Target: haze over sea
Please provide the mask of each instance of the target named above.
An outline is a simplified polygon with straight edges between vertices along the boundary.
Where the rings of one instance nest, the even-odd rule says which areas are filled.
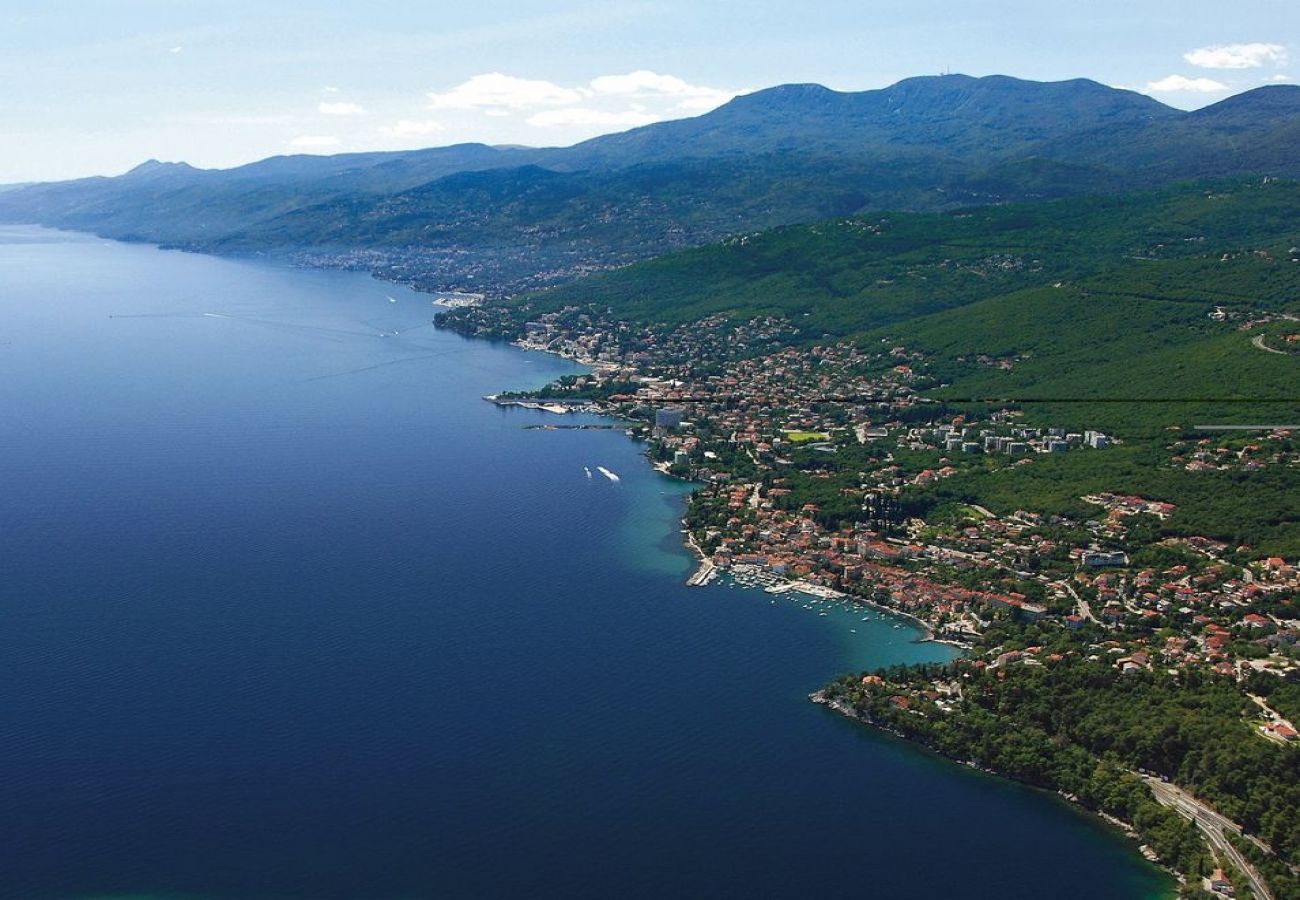
[[[1131,844],[1054,798],[951,764],[808,703],[806,694],[843,670],[949,656],[895,620],[862,611],[827,615],[744,588],[683,586],[692,565],[677,533],[685,487],[657,475],[621,432],[523,430],[555,419],[543,413],[494,408],[481,395],[540,384],[576,369],[565,361],[435,331],[431,298],[359,275],[208,258],[40,230],[0,230],[0,636],[0,897],[286,898],[774,896],[1139,898],[1169,894],[1171,881],[1142,862]],[[583,472],[600,464],[622,475],[619,483]]]

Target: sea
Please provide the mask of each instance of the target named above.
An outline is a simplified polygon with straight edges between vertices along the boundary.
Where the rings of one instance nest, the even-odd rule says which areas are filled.
[[[1120,835],[1053,796],[960,766],[811,704],[807,695],[838,674],[896,663],[947,660],[953,652],[890,615],[721,583],[693,589],[679,525],[689,487],[653,472],[640,445],[619,431],[528,429],[597,419],[492,406],[484,394],[539,386],[580,368],[559,358],[436,330],[431,297],[359,274],[203,256],[33,228],[4,226],[0,242],[0,898],[658,898],[662,897],[1141,898],[1170,896],[1174,884]]]

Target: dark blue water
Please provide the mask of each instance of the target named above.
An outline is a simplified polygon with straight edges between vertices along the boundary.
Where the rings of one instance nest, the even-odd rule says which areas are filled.
[[[1170,887],[1122,840],[1051,798],[938,760],[809,704],[805,695],[842,669],[946,655],[882,617],[827,616],[744,589],[683,587],[690,566],[676,530],[684,489],[654,474],[620,432],[523,431],[546,414],[499,410],[478,398],[499,389],[537,385],[574,369],[563,361],[433,331],[430,299],[358,275],[296,271],[13,228],[0,234],[0,894],[6,897],[173,896],[235,898],[803,896],[1146,898]],[[599,463],[622,475],[618,484],[582,471]]]

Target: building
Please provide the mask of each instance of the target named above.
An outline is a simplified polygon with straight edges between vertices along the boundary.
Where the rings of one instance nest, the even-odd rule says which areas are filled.
[[[1234,897],[1234,890],[1232,884],[1227,878],[1222,869],[1215,869],[1209,878],[1204,879],[1203,885],[1210,893],[1225,897]]]
[[[1111,552],[1097,551],[1087,551],[1082,556],[1082,561],[1084,565],[1095,568],[1110,567],[1124,567],[1128,565],[1128,558],[1125,553],[1118,551]]]
[[[655,414],[655,427],[669,430],[673,430],[680,427],[684,418],[685,410],[679,407],[666,407],[657,410]]]

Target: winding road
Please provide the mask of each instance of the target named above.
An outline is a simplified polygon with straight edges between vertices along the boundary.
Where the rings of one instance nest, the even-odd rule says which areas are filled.
[[[1259,334],[1254,337],[1251,342],[1253,346],[1264,351],[1280,355],[1290,355],[1283,351],[1267,346],[1264,334]]]

